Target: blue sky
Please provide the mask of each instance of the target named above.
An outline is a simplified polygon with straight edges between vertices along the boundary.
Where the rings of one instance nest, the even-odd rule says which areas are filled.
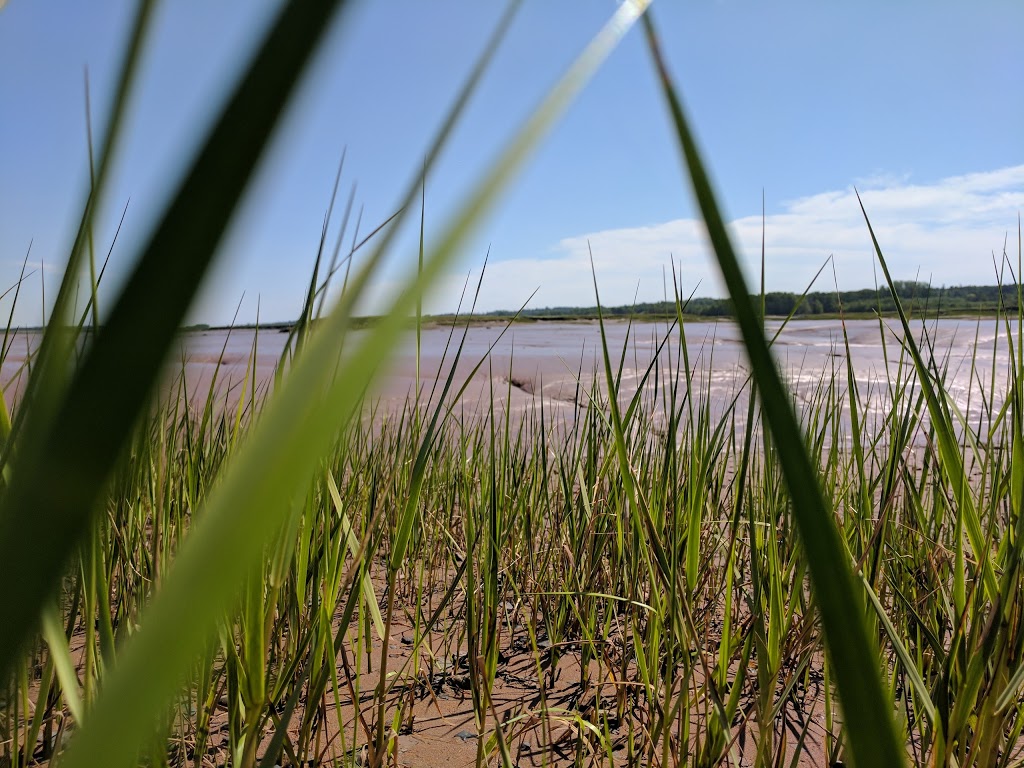
[[[862,288],[874,283],[870,244],[852,190],[860,189],[898,278],[929,278],[934,284],[994,283],[992,260],[1008,237],[1015,262],[1017,217],[1024,207],[1023,3],[920,2],[842,4],[783,1],[769,5],[732,0],[653,3],[667,53],[738,240],[753,270],[759,250],[762,192],[767,214],[768,288],[799,291],[832,253],[841,288]],[[225,243],[219,265],[192,313],[194,321],[227,322],[243,294],[242,320],[254,319],[258,296],[264,320],[291,319],[300,307],[341,151],[347,149],[341,197],[354,185],[364,233],[391,214],[455,93],[502,12],[498,3],[396,0],[353,3],[328,37]],[[610,58],[514,184],[427,307],[438,312],[453,309],[467,272],[476,275],[489,245],[492,258],[479,300],[481,310],[517,307],[539,288],[532,306],[593,304],[586,243],[592,246],[603,302],[616,304],[662,297],[664,269],[674,257],[686,291],[720,294],[639,29],[634,29]],[[0,22],[0,286],[13,285],[30,242],[35,273],[19,300],[18,323],[37,323],[42,314],[40,278],[53,295],[84,196],[87,175],[82,69],[88,65],[96,122],[101,123],[133,6],[124,0],[86,2],[8,0]],[[221,93],[277,4],[247,0],[174,0],[159,7],[96,243],[105,254],[122,207],[130,200],[125,227],[113,251],[107,294],[113,291],[210,117],[209,105]],[[613,0],[526,1],[427,187],[427,233],[436,235],[477,174],[616,7]],[[416,255],[414,226],[402,238],[365,308],[372,312]]]

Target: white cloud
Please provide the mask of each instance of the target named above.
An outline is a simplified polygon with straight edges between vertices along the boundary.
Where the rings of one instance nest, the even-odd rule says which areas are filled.
[[[930,279],[935,285],[994,284],[992,253],[1000,257],[1005,239],[1015,264],[1017,216],[1024,210],[1024,164],[991,171],[950,177],[928,184],[914,184],[908,178],[877,175],[858,184],[864,204],[895,279]],[[517,307],[536,286],[541,288],[531,306],[593,305],[589,255],[591,248],[603,303],[629,304],[639,288],[639,300],[657,300],[663,294],[663,273],[673,256],[686,293],[701,281],[700,295],[722,295],[700,220],[678,219],[654,225],[618,228],[582,234],[561,240],[553,249],[554,256],[491,262],[481,295],[482,309]],[[867,288],[874,284],[872,247],[853,186],[846,189],[827,191],[783,203],[781,211],[766,217],[767,289],[800,291],[832,253],[841,289]],[[762,222],[759,213],[732,220],[731,229],[753,284],[759,269]],[[826,291],[832,286],[830,273],[816,287]]]

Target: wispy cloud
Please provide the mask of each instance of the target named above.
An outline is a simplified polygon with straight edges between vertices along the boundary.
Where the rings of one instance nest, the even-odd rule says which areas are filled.
[[[992,253],[1000,258],[1005,238],[1016,240],[1017,217],[1024,209],[1024,164],[1001,169],[945,178],[932,183],[913,183],[909,178],[878,175],[858,182],[858,189],[884,252],[897,279],[929,279],[937,285],[994,283]],[[695,219],[678,219],[654,225],[609,229],[563,238],[545,258],[523,258],[491,263],[480,301],[486,309],[515,306],[539,286],[533,306],[588,305],[594,303],[588,253],[592,250],[603,301],[610,304],[630,303],[638,292],[641,300],[658,299],[663,294],[663,275],[671,256],[687,293],[700,281],[700,295],[722,294],[705,240],[702,223]],[[768,290],[801,290],[830,255],[834,256],[840,288],[861,288],[873,285],[873,251],[852,184],[846,189],[822,192],[783,203],[782,210],[767,216],[765,226]],[[732,220],[731,229],[753,279],[759,267],[762,224],[760,212]],[[831,287],[831,276],[818,286],[825,291]],[[1016,246],[1012,242],[1008,250],[1016,258]]]

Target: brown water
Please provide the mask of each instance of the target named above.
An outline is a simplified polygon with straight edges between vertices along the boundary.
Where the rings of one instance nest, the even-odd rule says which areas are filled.
[[[542,401],[550,413],[573,414],[576,400],[597,381],[603,383],[600,330],[596,322],[522,324],[506,330],[500,326],[470,328],[459,369],[462,376],[494,346],[487,363],[468,388],[465,398],[469,404],[493,400],[501,408],[513,412],[535,408]],[[927,359],[933,357],[943,374],[950,405],[975,429],[993,404],[985,402],[992,388],[991,375],[995,367],[995,409],[1001,405],[1006,386],[1009,353],[1004,330],[993,319],[973,320],[944,319],[927,325],[927,343],[919,324],[913,328]],[[806,320],[789,322],[772,344],[774,352],[798,401],[810,402],[823,385],[835,380],[838,394],[846,397],[847,364],[842,325],[838,320]],[[679,337],[665,323],[606,323],[606,331],[613,369],[621,371],[620,399],[627,402],[642,383],[650,395],[672,383],[680,361]],[[707,397],[714,413],[721,414],[744,384],[749,370],[737,327],[730,322],[687,323],[684,329],[688,363],[696,398]],[[868,418],[884,417],[891,407],[890,381],[896,378],[903,347],[896,323],[887,320],[883,331],[876,320],[854,320],[846,323],[853,374]],[[388,398],[402,398],[415,389],[414,345],[407,344],[399,353],[397,363],[381,392]],[[423,334],[421,370],[433,374],[439,371],[447,330],[431,329]],[[647,371],[658,348],[661,383]],[[773,335],[781,325],[779,321],[768,322],[768,335]],[[904,380],[913,366],[905,356]],[[424,374],[428,388],[434,376]]]
[[[469,382],[460,404],[471,414],[494,403],[500,413],[517,414],[544,405],[546,414],[571,419],[595,382],[603,383],[600,330],[596,322],[534,322],[505,327],[499,324],[475,325],[468,329],[455,379],[457,387],[466,382],[473,367],[485,361]],[[994,319],[945,319],[927,323],[928,334],[938,365],[945,370],[945,389],[951,403],[973,428],[984,422],[993,366],[996,377],[994,407],[1000,406],[1005,389],[1009,354],[1005,334]],[[259,391],[267,391],[288,335],[275,330],[198,331],[184,334],[169,366],[168,381],[183,368],[191,402],[204,403],[216,372],[216,390],[224,402],[237,403],[255,344],[256,380]],[[772,346],[798,401],[810,401],[823,382],[837,381],[841,393],[846,387],[846,353],[841,322],[834,320],[802,320],[789,322]],[[614,370],[621,370],[620,399],[627,401],[642,383],[651,395],[671,384],[679,365],[679,336],[664,323],[606,323],[607,338]],[[726,321],[685,324],[686,351],[696,399],[707,397],[714,413],[721,413],[745,382],[748,369],[736,326]],[[896,321],[886,321],[884,334],[876,320],[846,321],[853,372],[868,417],[883,417],[890,406],[889,384],[899,364],[901,345]],[[446,376],[463,331],[429,326],[422,331],[420,364],[422,397],[428,396],[439,374]],[[400,406],[416,389],[416,338],[410,333],[397,351],[390,369],[375,392],[386,406]],[[16,400],[39,338],[35,331],[16,334],[0,373],[9,401]],[[645,373],[667,334],[658,364],[645,381]],[[346,344],[356,345],[366,332],[355,330]],[[767,325],[770,336],[781,326],[774,320]],[[921,340],[920,323],[914,331]]]

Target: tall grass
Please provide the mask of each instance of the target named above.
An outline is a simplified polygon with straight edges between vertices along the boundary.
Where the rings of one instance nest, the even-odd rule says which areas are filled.
[[[507,412],[515,376],[488,359],[465,360],[466,325],[452,325],[439,370],[421,370],[421,299],[563,109],[646,6],[625,3],[480,179],[432,249],[424,238],[423,180],[501,39],[508,15],[485,47],[391,223],[352,245],[340,300],[326,303],[339,254],[323,270],[333,195],[308,293],[269,388],[256,372],[262,341],[256,333],[242,382],[225,382],[220,372],[198,392],[184,363],[171,384],[160,378],[183,316],[216,253],[216,245],[335,4],[288,3],[256,52],[108,314],[100,314],[91,227],[150,11],[142,5],[56,309],[34,356],[13,418],[3,402],[0,504],[0,765],[398,765],[412,737],[440,739],[478,765],[807,765],[1022,765],[1022,505],[1024,476],[1024,304],[999,312],[991,351],[977,343],[968,364],[975,403],[962,410],[950,393],[951,363],[915,315],[928,307],[901,302],[865,212],[866,231],[898,308],[898,327],[878,319],[888,370],[880,382],[857,380],[845,331],[840,362],[794,396],[739,271],[719,208],[650,23],[648,39],[685,162],[735,305],[752,369],[723,403],[710,397],[715,348],[687,337],[683,288],[675,286],[676,320],[654,329],[649,356],[630,340],[616,348],[602,318],[594,367],[581,355],[570,406],[537,396],[522,413]],[[419,196],[421,253],[389,312],[358,338],[350,334],[353,309]],[[374,399],[372,386],[411,315],[416,317],[416,387],[404,404]],[[148,356],[116,391],[120,354],[141,348]],[[492,389],[474,405],[464,397],[472,375],[487,375]],[[430,723],[437,711],[469,723],[458,735]],[[86,271],[90,300],[79,316],[70,297]],[[226,168],[224,145],[245,143]]]
[[[609,365],[580,375],[579,409],[570,421],[557,403],[542,399],[523,415],[503,416],[501,392],[476,415],[447,415],[447,403],[463,403],[457,385],[442,391],[460,357],[458,329],[437,392],[420,403],[370,405],[342,434],[242,595],[191,668],[146,758],[161,764],[318,760],[346,764],[397,759],[400,734],[430,732],[431,696],[452,701],[464,685],[481,763],[521,754],[524,743],[556,763],[729,763],[745,756],[763,765],[841,759],[849,752],[850,726],[830,684],[835,678],[783,476],[779,450],[762,436],[759,407],[749,424],[743,387],[725,404],[713,402],[703,384],[713,375],[713,353],[666,326],[653,341],[662,347],[650,367],[636,347],[608,348]],[[840,366],[800,393],[801,440],[815,454],[814,474],[841,513],[833,519],[859,579],[900,741],[913,764],[1017,764],[1020,708],[1009,649],[1020,640],[1015,620],[1000,626],[1001,607],[983,600],[980,563],[961,578],[955,573],[958,524],[945,477],[930,452],[935,428],[920,398],[904,393],[890,414],[876,415],[884,395],[850,396],[851,381]],[[111,482],[96,539],[84,549],[6,701],[7,735],[25,756],[61,748],[105,683],[119,646],[132,637],[189,536],[193,518],[250,427],[252,388],[239,406],[190,409],[174,389],[133,435],[130,456]],[[999,390],[989,390],[979,451],[985,458],[970,486],[995,543],[1011,536],[1010,486],[1013,458]],[[919,389],[916,368],[894,361],[892,386],[900,393]],[[956,612],[957,578],[968,584],[967,616]],[[636,389],[621,384],[626,368],[650,373]],[[510,678],[528,692],[509,704]],[[401,528],[413,497],[415,523],[407,533]],[[749,429],[758,447],[743,451]]]

